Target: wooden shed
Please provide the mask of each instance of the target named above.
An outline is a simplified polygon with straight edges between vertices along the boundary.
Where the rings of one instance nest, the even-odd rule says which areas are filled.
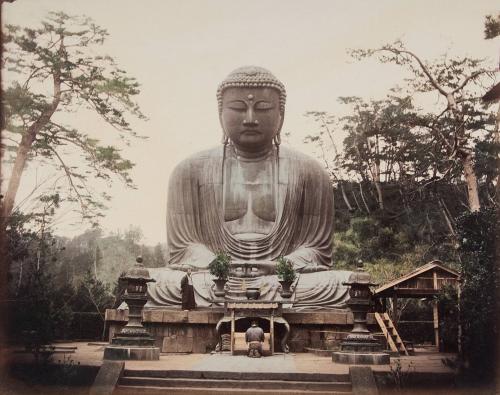
[[[374,298],[383,300],[385,306],[386,298],[392,298],[393,302],[394,310],[397,309],[397,302],[398,298],[430,298],[438,295],[445,284],[456,287],[459,291],[460,274],[456,271],[446,266],[439,260],[434,260],[420,267],[409,273],[387,283],[381,286],[374,291]],[[434,338],[436,346],[439,347],[439,319],[437,299],[433,299],[433,318]],[[393,311],[393,322],[397,315],[397,311]]]

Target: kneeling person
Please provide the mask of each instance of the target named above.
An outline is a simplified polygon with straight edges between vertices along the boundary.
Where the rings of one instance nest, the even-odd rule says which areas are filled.
[[[260,358],[262,355],[262,343],[264,340],[264,333],[263,329],[258,326],[256,321],[252,321],[251,327],[247,330],[245,336],[245,340],[248,345],[248,357]]]

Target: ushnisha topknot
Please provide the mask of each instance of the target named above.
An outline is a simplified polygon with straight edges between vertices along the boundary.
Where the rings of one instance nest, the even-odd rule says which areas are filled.
[[[225,89],[232,87],[252,87],[273,88],[279,91],[280,97],[280,111],[284,114],[286,99],[286,91],[283,83],[276,78],[270,71],[264,68],[256,66],[245,66],[233,70],[220,84],[217,91],[217,96],[219,111],[220,114],[222,111],[222,96]]]

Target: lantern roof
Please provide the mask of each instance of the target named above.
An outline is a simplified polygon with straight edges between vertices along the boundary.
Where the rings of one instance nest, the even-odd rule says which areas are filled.
[[[352,272],[348,279],[348,281],[342,284],[350,286],[355,285],[363,285],[374,286],[379,284],[377,284],[372,282],[370,274],[364,269],[362,261],[358,261],[358,266],[356,270]]]
[[[123,278],[125,280],[141,280],[145,282],[154,282],[155,280],[150,277],[148,269],[144,267],[143,263],[143,259],[140,255],[136,259],[136,264],[126,272]]]

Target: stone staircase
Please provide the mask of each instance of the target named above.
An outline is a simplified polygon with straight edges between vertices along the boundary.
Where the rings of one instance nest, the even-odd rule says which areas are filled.
[[[245,373],[240,372],[201,371],[165,370],[130,370],[126,369],[114,390],[113,395],[150,395],[167,394],[171,395],[184,394],[196,395],[225,394],[240,394],[244,395],[257,394],[263,395],[268,394],[279,394],[342,395],[352,394],[352,387],[349,374],[290,373],[280,373],[258,372]]]

